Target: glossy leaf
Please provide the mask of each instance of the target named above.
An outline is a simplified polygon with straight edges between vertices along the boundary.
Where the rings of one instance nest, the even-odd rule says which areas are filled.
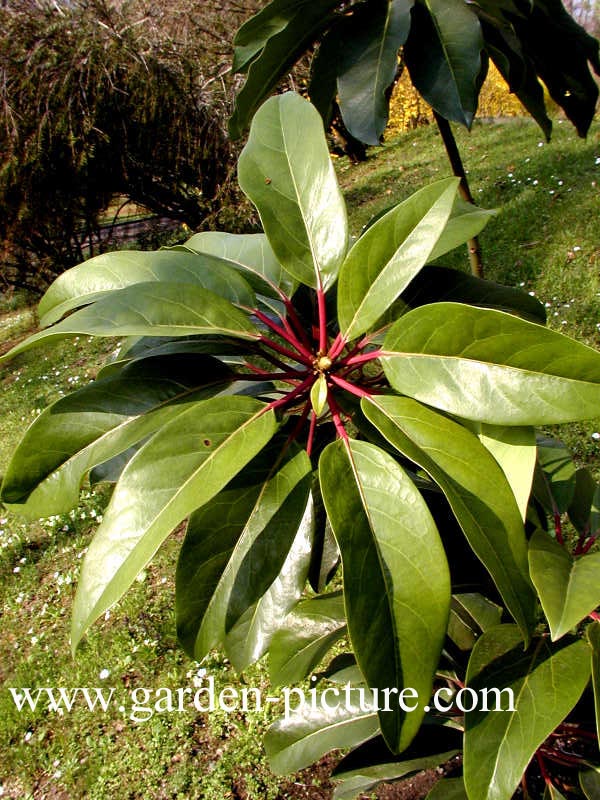
[[[271,684],[275,686],[288,686],[301,681],[315,668],[330,649],[346,633],[346,622],[343,596],[341,591],[308,599],[299,603],[280,626],[273,638],[269,653],[269,673]]]
[[[320,457],[319,472],[323,500],[342,555],[345,603],[350,637],[359,667],[371,688],[410,687],[417,691],[416,709],[407,714],[395,703],[379,713],[382,732],[390,749],[397,753],[408,745],[418,730],[431,689],[446,630],[450,601],[450,581],[444,550],[433,521],[422,497],[397,462],[376,446],[362,441],[337,441],[326,448]]]
[[[480,634],[490,627],[500,624],[503,609],[477,593],[453,594],[448,630],[448,636],[457,646],[460,650],[467,651],[471,650]]]
[[[397,311],[391,322],[410,309],[436,302],[450,301],[512,312],[527,319],[544,324],[546,320],[545,308],[537,298],[533,297],[519,289],[503,286],[492,281],[481,279],[458,270],[438,266],[426,265],[418,274],[403,293],[392,309]],[[450,226],[451,219],[446,229]]]
[[[411,11],[414,0],[392,0],[388,3],[378,3],[356,9],[353,15],[349,17],[344,25],[338,61],[338,83],[339,105],[343,120],[351,135],[366,144],[378,145],[387,123],[389,102],[388,89],[395,79],[398,63],[398,50],[405,42],[410,29]]]
[[[395,757],[387,748],[381,736],[376,737],[360,746],[344,757],[335,769],[332,775],[334,779],[343,781],[334,791],[334,800],[350,800],[360,793],[370,794],[381,782],[394,781],[424,770],[428,770],[446,762],[459,752],[461,745],[461,736],[459,732],[448,727],[437,725],[427,725],[422,727],[411,746],[400,755]]]
[[[310,394],[311,403],[314,413],[317,417],[321,415],[325,407],[327,400],[327,392],[328,392],[326,379],[324,375],[320,374],[316,381],[313,384]]]
[[[535,496],[551,515],[555,510],[561,513],[566,512],[570,505],[574,496],[576,481],[576,470],[570,450],[560,441],[549,437],[538,437],[538,466],[536,470],[533,487]]]
[[[566,800],[565,796],[552,784],[546,784],[544,792],[543,800]]]
[[[597,416],[600,399],[600,353],[561,334],[499,311],[449,303],[436,303],[410,311],[391,328],[384,342],[385,356],[381,360],[391,385],[399,392],[463,418],[499,425],[537,425],[582,419]]]
[[[348,253],[340,271],[338,293],[338,316],[341,331],[349,341],[369,329],[386,311],[426,263],[449,218],[457,190],[458,180],[450,177],[420,190],[390,211],[364,233]]]
[[[585,796],[588,800],[599,800],[600,796],[600,773],[595,769],[589,769],[587,770],[582,770],[579,774],[579,782],[582,790]]]
[[[125,250],[105,253],[92,258],[62,273],[47,290],[39,305],[40,324],[45,327],[57,321],[67,312],[95,301],[114,291],[139,283],[162,282],[189,284],[205,288],[231,302],[251,307],[255,305],[253,292],[237,270],[223,258],[208,254],[201,256],[188,251],[163,249],[154,252]]]
[[[477,107],[481,67],[481,55],[484,45],[480,24],[475,14],[462,0],[420,0],[415,5],[411,30],[404,52],[405,58],[413,84],[428,103],[446,119],[471,126]]]
[[[279,573],[265,592],[240,618],[229,632],[225,640],[225,650],[236,671],[241,672],[261,657],[270,646],[274,634],[280,629],[281,621],[297,604],[305,587],[310,560],[313,537],[313,527],[312,500],[310,497],[293,542]],[[253,570],[255,561],[253,553],[252,560]],[[271,552],[268,559],[272,559]]]
[[[306,702],[293,713],[276,721],[268,730],[264,739],[264,743],[270,767],[277,774],[297,771],[308,766],[330,750],[355,746],[375,735],[379,729],[377,713],[373,708],[371,692],[349,687],[347,691],[338,689],[338,699],[331,694],[325,697],[326,704],[336,707],[331,710],[324,708],[321,694],[317,693],[317,709],[313,710],[310,702]],[[295,707],[297,699],[292,693],[289,701]]]
[[[468,800],[462,776],[457,778],[444,778],[438,781],[426,797],[425,800]]]
[[[261,103],[279,83],[282,77],[294,64],[306,49],[310,47],[329,22],[328,12],[338,4],[338,0],[312,0],[308,2],[301,0],[293,6],[291,2],[282,1],[271,6],[281,7],[284,3],[294,13],[285,15],[284,20],[285,24],[271,35],[266,31],[268,38],[258,35],[253,44],[245,45],[246,54],[254,52],[255,56],[249,66],[246,82],[237,95],[233,114],[229,122],[229,132],[233,139],[238,139],[249,124],[252,117]],[[248,64],[248,55],[241,55],[238,64],[245,58]],[[264,9],[265,14],[270,7]],[[258,54],[258,47],[262,48]]]
[[[580,534],[588,530],[596,530],[590,526],[590,518],[595,502],[595,496],[599,488],[590,470],[584,467],[576,470],[573,496],[569,505],[568,510],[569,519]]]
[[[596,725],[596,729],[597,735],[600,741],[600,622],[596,621],[587,626],[586,633],[587,640],[591,648],[591,669],[594,698]]]
[[[240,72],[246,71],[249,65],[262,51],[270,38],[279,34],[296,14],[310,5],[311,0],[273,0],[243,24],[237,32],[234,38],[234,49],[233,72]]]
[[[494,457],[500,466],[513,492],[523,520],[526,518],[527,508],[531,492],[536,462],[537,449],[534,429],[530,427],[495,426],[475,423],[478,427],[477,434],[481,442]]]
[[[83,335],[117,337],[122,336],[180,336],[218,333],[255,341],[261,336],[247,316],[227,301],[212,292],[197,286],[172,283],[147,283],[133,285],[116,291],[86,307],[75,312],[62,321],[29,337],[6,354],[1,359],[11,358],[44,340],[60,339],[72,335]]]
[[[193,405],[216,394],[232,379],[230,371],[224,364],[207,356],[162,360],[151,359],[124,368],[117,376],[96,381],[57,401],[42,412],[29,428],[14,453],[4,476],[1,496],[4,503],[17,505],[15,510],[31,518],[66,512],[77,505],[81,483],[88,470],[122,452],[154,432]]]
[[[488,712],[481,708],[465,713],[464,778],[468,796],[474,800],[510,800],[528,763],[538,747],[563,720],[578,701],[589,679],[589,649],[586,643],[580,640],[552,645],[547,639],[535,639],[528,650],[524,652],[519,629],[510,625],[502,625],[488,631],[474,646],[467,672],[467,685],[478,694],[484,689],[513,690],[514,711],[506,710],[509,706],[507,693],[500,696],[502,712],[495,711],[496,701],[493,694],[488,696]]]
[[[264,233],[252,234],[235,234],[219,231],[206,231],[195,234],[185,242],[185,247],[200,253],[209,253],[227,260],[243,273],[245,278],[256,292],[277,297],[276,287],[280,288],[290,297],[296,286],[279,263]]]
[[[155,434],[128,464],[113,494],[102,523],[89,548],[83,564],[74,606],[71,637],[73,650],[94,620],[121,597],[175,526],[194,510],[214,497],[265,445],[276,431],[277,424],[272,411],[264,413],[265,405],[251,398],[234,396],[203,401],[189,408]]]
[[[303,540],[303,554],[307,556],[310,549],[304,542],[311,540],[311,506],[309,497],[311,474],[310,461],[302,450],[276,472],[260,489],[250,513],[246,519],[240,518],[237,524],[242,527],[230,557],[203,613],[199,614],[196,606],[194,651],[194,656],[199,662],[213,646],[221,643],[248,610],[266,594],[282,570],[299,530]],[[190,565],[196,565],[192,575],[188,576],[188,593],[201,583],[197,573],[202,571],[205,559],[199,558],[199,552],[205,552],[202,537],[206,534],[201,517],[196,522],[187,556]],[[213,507],[206,512],[213,524],[207,528],[212,535],[218,524],[218,507]],[[299,594],[294,593],[288,600],[287,609],[284,602],[284,614],[297,602]],[[182,554],[180,564],[185,570],[189,569],[182,560],[187,557]],[[303,575],[305,580],[308,569],[307,559]],[[222,504],[220,508],[221,517],[225,517]],[[277,619],[270,620],[272,628]]]
[[[535,531],[530,541],[529,558],[531,576],[537,590],[542,606],[550,627],[553,640],[557,640],[574,627],[600,604],[600,552],[573,558],[568,551],[549,535],[543,531]]]
[[[464,200],[461,196],[456,195],[451,214],[445,228],[429,256],[429,261],[434,261],[459,246],[478,235],[498,212],[494,209],[484,209]]]
[[[258,209],[265,232],[276,256],[286,271],[299,281],[314,288],[330,286],[335,280],[346,251],[348,235],[345,206],[330,158],[320,117],[314,107],[294,93],[288,93],[270,99],[261,108],[253,120],[249,139],[239,159],[239,184]]]
[[[534,622],[535,598],[528,574],[527,547],[523,525],[515,499],[498,464],[473,434],[457,423],[408,398],[381,396],[361,403],[365,415],[394,447],[425,470],[443,491],[471,547],[491,575],[508,609],[518,623],[524,637],[528,638]]]

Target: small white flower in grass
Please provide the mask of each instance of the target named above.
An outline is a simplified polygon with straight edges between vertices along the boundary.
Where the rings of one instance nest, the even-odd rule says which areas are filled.
[[[106,622],[110,617],[110,610],[107,610],[104,615],[104,618]]]
[[[539,147],[537,148],[543,147],[544,145],[544,143],[540,141],[537,146]]]
[[[561,325],[566,325],[568,324],[566,320],[562,320],[561,323]]]
[[[534,186],[538,185],[539,182],[538,179],[534,179],[532,183]]]
[[[99,676],[100,680],[105,680],[109,677],[110,673],[111,672],[107,669],[105,668],[100,671]]]
[[[595,165],[600,165],[600,157],[596,157],[595,160]]]
[[[32,636],[31,639],[31,643],[32,645],[36,645],[39,640],[37,636]]]
[[[576,252],[581,251],[581,247],[577,245],[573,247],[573,251]]]
[[[136,577],[136,582],[141,583],[143,583],[146,579],[147,575],[145,571],[143,569]]]
[[[529,291],[528,294],[531,296],[535,296],[535,291],[531,290],[533,291]]]
[[[20,572],[20,568],[21,567],[17,566],[13,568],[13,573],[17,574],[18,573]]]
[[[24,738],[25,742],[29,742],[33,735],[33,732],[30,730],[28,730],[25,735]]]
[[[592,439],[596,440],[600,440],[600,432],[593,432],[591,435]]]

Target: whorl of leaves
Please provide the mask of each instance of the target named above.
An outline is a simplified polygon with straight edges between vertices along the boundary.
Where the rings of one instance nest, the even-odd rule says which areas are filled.
[[[163,8],[133,0],[113,4],[104,0],[84,0],[64,6],[57,3],[14,4],[0,9],[0,189],[2,247],[0,273],[5,283],[43,285],[53,274],[83,259],[83,241],[98,240],[98,219],[115,195],[124,195],[158,215],[181,221],[195,229],[217,214],[231,191],[230,177],[235,159],[225,133],[230,88],[221,74],[227,70],[229,26],[236,27],[240,14],[224,14],[223,3],[189,0]],[[246,14],[253,8],[250,2],[239,11]]]

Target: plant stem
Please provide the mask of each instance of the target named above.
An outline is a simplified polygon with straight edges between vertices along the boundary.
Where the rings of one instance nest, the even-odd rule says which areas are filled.
[[[291,301],[286,297],[284,300],[285,307],[290,320],[291,325],[293,326],[298,336],[306,348],[310,350],[311,344],[306,332],[301,322]]]
[[[318,317],[319,323],[319,342],[318,351],[320,355],[325,355],[327,351],[327,329],[326,306],[325,294],[322,287],[317,288]]]
[[[328,377],[331,382],[352,394],[361,398],[366,397],[372,397],[371,393],[345,380],[334,374],[330,374]]]
[[[308,358],[298,352],[294,352],[265,336],[261,336],[259,341],[266,346],[285,356],[306,366],[312,367],[313,360],[312,357]]]
[[[367,353],[363,353],[356,355],[349,355],[339,361],[339,364],[343,366],[351,366],[369,362],[378,358],[385,352],[381,348]]]
[[[442,138],[443,143],[455,177],[460,177],[459,193],[468,203],[474,203],[460,154],[449,122],[434,110],[434,117]],[[472,274],[478,277],[483,278],[483,267],[481,251],[478,239],[475,237],[467,242]]]
[[[342,351],[346,345],[346,341],[340,331],[337,335],[332,344],[328,353],[328,357],[333,361]]]
[[[330,388],[329,387],[327,396],[329,408],[330,408],[334,425],[337,433],[340,438],[347,442],[350,440],[341,419],[341,412]]]
[[[255,308],[252,313],[273,331],[291,345],[302,355],[307,359],[312,360],[312,353],[303,346],[294,335],[293,331],[289,332],[283,327],[273,321],[266,314]]]
[[[313,409],[312,413],[309,430],[307,443],[306,450],[308,456],[311,457],[313,444],[314,440],[314,435],[316,427],[317,416]]]
[[[265,407],[265,411],[272,410],[283,407],[300,395],[309,388],[315,379],[313,375],[311,375],[284,396],[278,400],[272,402]]]

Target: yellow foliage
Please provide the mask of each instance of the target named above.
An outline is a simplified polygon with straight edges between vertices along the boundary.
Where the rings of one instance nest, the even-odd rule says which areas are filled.
[[[391,137],[433,121],[433,114],[431,108],[421,97],[412,84],[408,71],[405,68],[400,79],[394,87],[390,103],[390,114],[385,137]],[[515,95],[510,93],[504,80],[494,65],[490,61],[490,67],[479,97],[478,117],[520,116],[525,113],[522,105]]]

